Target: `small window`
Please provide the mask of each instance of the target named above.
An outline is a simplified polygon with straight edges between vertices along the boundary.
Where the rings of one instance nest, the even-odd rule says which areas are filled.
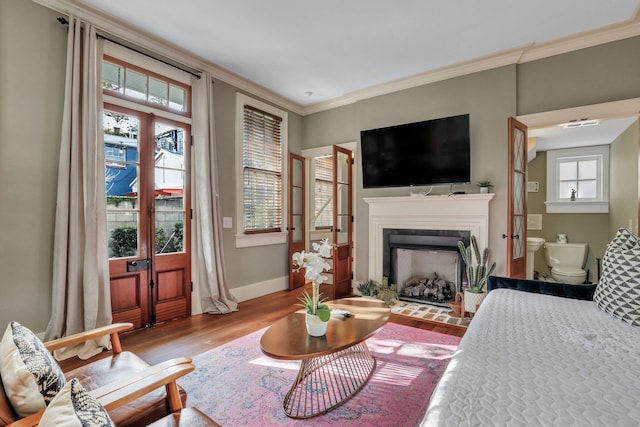
[[[189,86],[157,74],[105,55],[102,64],[102,86],[105,93],[132,100],[139,103],[150,105],[154,107],[184,115],[189,115]]]
[[[282,243],[286,242],[285,221],[285,163],[287,124],[287,113],[274,107],[242,95],[238,94],[237,98],[238,126],[238,157],[241,162],[239,166],[239,204],[238,209],[239,217],[237,243],[237,247]]]
[[[608,213],[609,146],[596,146],[583,148],[547,151],[547,199],[545,203],[547,207],[547,213]]]

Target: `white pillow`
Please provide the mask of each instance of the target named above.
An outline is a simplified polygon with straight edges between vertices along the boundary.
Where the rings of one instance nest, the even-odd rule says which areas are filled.
[[[85,426],[98,427],[113,427],[114,425],[108,414],[102,405],[92,396],[88,393],[75,377],[65,385],[47,407],[39,423],[39,427],[81,427]]]
[[[41,341],[27,328],[12,320],[8,326],[0,343],[0,374],[6,395],[17,414],[22,418],[44,409],[66,382],[65,378],[57,363]]]

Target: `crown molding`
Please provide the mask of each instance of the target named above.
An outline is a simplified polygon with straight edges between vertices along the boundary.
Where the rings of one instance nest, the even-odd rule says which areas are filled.
[[[95,25],[98,30],[106,35],[111,35],[116,39],[124,40],[163,57],[182,65],[186,68],[196,71],[208,72],[212,78],[222,81],[273,104],[297,114],[302,114],[303,110],[301,105],[266,88],[240,76],[165,40],[159,38],[138,29],[133,29],[130,25],[87,6],[79,4],[72,0],[31,0],[36,3],[65,15],[74,15]]]
[[[430,71],[368,87],[350,93],[345,96],[303,107],[304,116],[310,114],[357,102],[366,99],[420,86],[431,83],[495,68],[506,65],[510,65],[518,62],[526,48],[532,45],[528,44],[498,53],[477,58],[472,60]]]
[[[75,15],[92,23],[105,32],[149,50],[192,69],[209,72],[212,77],[294,113],[304,116],[356,103],[363,100],[444,80],[508,65],[524,63],[640,35],[640,5],[636,10],[632,18],[621,23],[543,43],[532,43],[442,68],[360,89],[335,98],[304,106],[179,47],[140,30],[135,30],[125,23],[73,0],[32,0],[34,2],[67,15]]]
[[[624,39],[640,35],[640,22],[636,16],[634,19],[621,23],[586,32],[551,41],[546,43],[536,44],[525,51],[519,63],[524,63],[553,56],[599,45]]]

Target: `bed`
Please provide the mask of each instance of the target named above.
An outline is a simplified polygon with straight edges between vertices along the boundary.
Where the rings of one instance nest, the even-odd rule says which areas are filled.
[[[593,300],[596,285],[569,285],[491,276],[488,282],[488,294],[472,321],[456,352],[434,392],[422,426],[640,426],[640,327],[619,319],[601,309]]]

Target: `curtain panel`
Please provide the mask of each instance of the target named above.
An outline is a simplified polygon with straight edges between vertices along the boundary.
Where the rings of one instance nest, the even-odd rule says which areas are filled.
[[[222,222],[219,198],[219,180],[218,180],[214,118],[213,85],[209,73],[203,73],[201,79],[193,78],[193,131],[194,185],[195,213],[194,217],[195,233],[195,271],[202,312],[224,314],[237,311],[237,300],[229,291],[223,252]]]
[[[102,99],[101,76],[102,40],[98,39],[94,26],[72,15],[69,20],[64,106],[59,164],[54,246],[54,254],[52,288],[52,314],[45,333],[45,340],[52,339],[107,325],[112,323],[105,209],[104,155],[102,129]],[[54,352],[57,359],[64,359],[76,355],[84,360],[110,347],[109,336],[100,339]]]

